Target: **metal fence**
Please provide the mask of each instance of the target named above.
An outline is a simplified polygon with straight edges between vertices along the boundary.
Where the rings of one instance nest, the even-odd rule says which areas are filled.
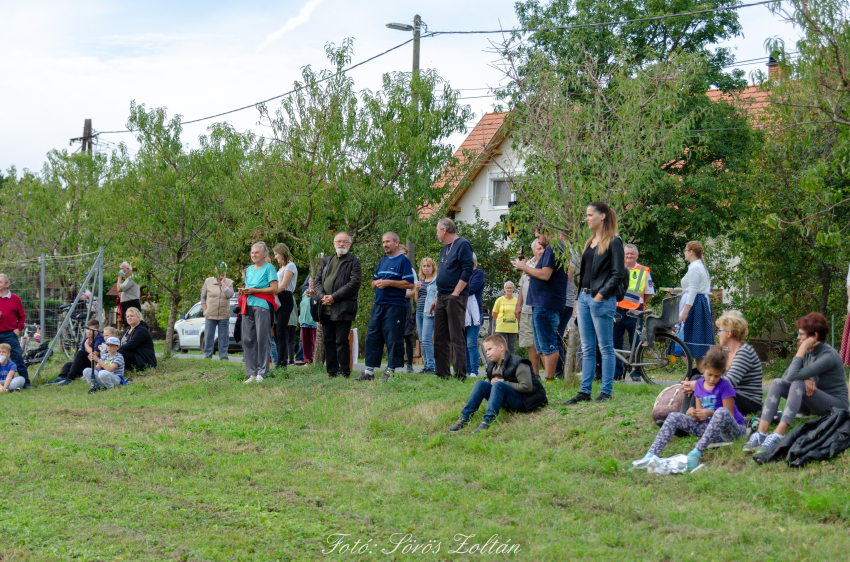
[[[53,256],[43,255],[38,258],[26,260],[0,262],[0,272],[8,275],[12,282],[10,290],[21,298],[25,312],[27,325],[38,325],[43,341],[56,336],[57,329],[62,320],[62,307],[74,301],[80,292],[83,282],[95,262],[103,264],[99,257],[102,251],[70,256]],[[95,299],[96,311],[102,310],[102,283],[93,288],[90,282],[86,294],[81,296],[81,300]],[[33,335],[35,327],[28,331]],[[102,272],[97,279],[102,279]],[[92,316],[100,317],[98,313]]]

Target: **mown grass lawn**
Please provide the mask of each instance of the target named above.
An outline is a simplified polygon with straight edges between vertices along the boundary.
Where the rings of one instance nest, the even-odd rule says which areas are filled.
[[[533,414],[505,416],[485,435],[447,434],[473,383],[442,382],[426,375],[400,375],[387,384],[326,379],[318,370],[304,367],[257,385],[243,385],[242,365],[180,358],[166,361],[125,388],[88,395],[82,381],[63,388],[42,387],[1,397],[3,491],[0,495],[0,561],[317,560],[469,560],[510,558],[516,560],[846,560],[850,549],[849,456],[795,470],[779,464],[759,468],[736,447],[708,451],[703,458],[709,468],[693,475],[658,477],[629,469],[630,461],[643,455],[657,432],[648,416],[657,388],[618,385],[613,402],[564,410],[554,406]],[[520,549],[511,555],[459,553],[454,536],[476,535],[466,544],[485,543],[490,536]],[[331,534],[347,534],[346,544],[368,543],[364,553],[326,553]],[[390,552],[403,536],[441,550],[433,554]],[[553,404],[573,393],[570,389],[548,386]],[[668,453],[688,452],[694,439],[675,440]]]

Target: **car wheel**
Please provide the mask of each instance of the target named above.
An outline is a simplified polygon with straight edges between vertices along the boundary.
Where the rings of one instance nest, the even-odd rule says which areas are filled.
[[[173,352],[188,353],[188,350],[181,347],[179,337],[175,332],[173,336],[172,349]]]

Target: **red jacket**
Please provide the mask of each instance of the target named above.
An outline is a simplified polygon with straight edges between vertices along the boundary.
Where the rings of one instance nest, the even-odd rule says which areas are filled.
[[[8,298],[0,297],[0,332],[7,332],[16,329],[23,330],[26,318],[25,312],[20,297],[10,292]]]

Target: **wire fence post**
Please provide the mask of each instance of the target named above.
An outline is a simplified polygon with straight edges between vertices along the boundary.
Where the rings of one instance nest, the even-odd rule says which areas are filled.
[[[101,245],[99,248],[99,264],[97,286],[97,299],[98,304],[97,315],[101,331],[103,330],[105,317],[104,315],[103,288],[103,279],[104,257],[104,249]]]
[[[40,311],[39,324],[42,334],[42,338],[46,339],[45,308],[45,288],[46,264],[45,255],[41,253],[40,260],[40,287],[39,291]]]

